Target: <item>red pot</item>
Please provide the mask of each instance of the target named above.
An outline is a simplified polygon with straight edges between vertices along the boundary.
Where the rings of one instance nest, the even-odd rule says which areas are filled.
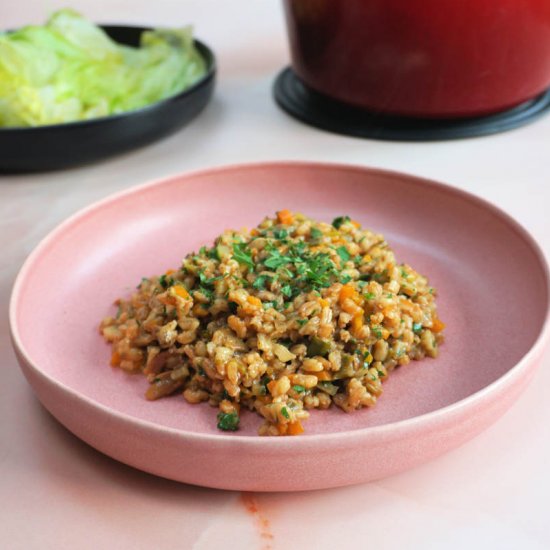
[[[284,0],[294,72],[311,88],[334,99],[371,110],[398,115],[420,117],[462,117],[489,114],[504,110],[533,98],[550,86],[550,0]]]

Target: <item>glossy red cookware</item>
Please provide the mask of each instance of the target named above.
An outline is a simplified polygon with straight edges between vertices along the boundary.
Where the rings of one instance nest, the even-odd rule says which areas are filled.
[[[284,0],[294,72],[310,87],[330,97],[346,103],[389,114],[422,117],[459,117],[483,115],[501,111],[533,98],[550,86],[550,0]]]

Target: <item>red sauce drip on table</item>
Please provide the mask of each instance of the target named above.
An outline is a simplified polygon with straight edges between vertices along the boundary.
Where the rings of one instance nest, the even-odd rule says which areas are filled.
[[[255,523],[263,543],[260,550],[272,550],[272,546],[271,542],[274,537],[271,531],[270,521],[265,515],[260,508],[257,499],[250,493],[241,493],[241,500],[247,512],[254,517]]]

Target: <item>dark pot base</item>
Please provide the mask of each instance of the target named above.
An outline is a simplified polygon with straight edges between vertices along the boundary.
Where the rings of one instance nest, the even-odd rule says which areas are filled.
[[[322,95],[308,88],[295,74],[292,69],[287,67],[279,73],[274,83],[273,89],[274,97],[279,106],[289,114],[305,123],[331,132],[350,136],[383,140],[420,141],[444,140],[486,135],[509,130],[534,121],[550,110],[550,90],[545,91],[537,97],[508,110],[493,115],[455,119],[431,119],[391,116],[365,110],[342,103]]]

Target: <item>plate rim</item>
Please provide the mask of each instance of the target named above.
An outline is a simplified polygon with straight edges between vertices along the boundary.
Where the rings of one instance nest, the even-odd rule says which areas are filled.
[[[302,446],[307,440],[310,444],[336,442],[368,437],[380,437],[402,433],[431,425],[482,402],[507,387],[509,383],[542,354],[550,339],[550,270],[545,254],[531,233],[509,214],[489,201],[474,194],[449,184],[405,172],[355,164],[294,160],[274,160],[213,166],[176,173],[135,185],[110,194],[78,210],[59,223],[42,238],[27,257],[20,268],[13,285],[9,302],[9,327],[12,343],[17,355],[23,358],[26,364],[36,374],[63,393],[123,422],[148,431],[161,432],[186,440],[190,439],[202,443],[225,443],[292,451]],[[74,389],[46,373],[32,360],[22,344],[17,325],[18,304],[21,299],[21,290],[35,262],[56,238],[78,221],[84,219],[106,205],[121,201],[127,196],[136,195],[153,188],[169,184],[175,180],[236,171],[281,168],[324,169],[372,174],[388,178],[405,178],[412,184],[434,188],[486,209],[508,225],[532,250],[545,277],[545,287],[546,315],[534,342],[524,355],[504,374],[486,386],[462,399],[435,410],[408,418],[374,426],[343,431],[308,435],[301,437],[270,438],[256,435],[216,434],[188,431],[184,429],[166,426],[113,409]]]

